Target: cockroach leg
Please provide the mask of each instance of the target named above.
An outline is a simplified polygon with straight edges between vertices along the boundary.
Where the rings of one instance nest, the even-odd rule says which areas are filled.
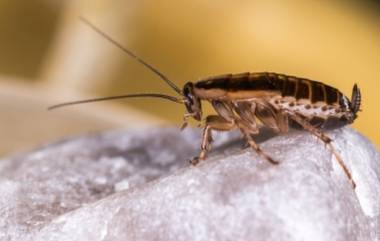
[[[208,151],[211,149],[212,136],[211,135],[211,130],[225,131],[229,131],[235,127],[235,123],[232,121],[228,121],[221,117],[222,116],[214,115],[209,115],[211,116],[207,116],[205,122],[205,126],[203,130],[203,133],[201,145],[201,151],[198,157],[193,158],[190,162],[193,166],[199,163],[200,161],[205,159]]]
[[[325,143],[325,144],[335,157],[347,177],[353,188],[354,190],[356,186],[356,185],[349,170],[345,164],[343,160],[335,149],[331,142],[333,140],[326,135],[320,130],[316,128],[303,118],[300,116],[296,114],[289,114],[290,118],[291,118],[302,126],[303,128],[311,133]]]
[[[256,107],[256,103],[252,103],[251,105],[243,105],[242,103],[238,103],[240,104],[235,106],[238,107],[234,110],[239,114],[239,119],[235,120],[236,123],[247,142],[248,146],[252,148],[260,155],[266,159],[266,160],[272,164],[280,164],[262,151],[260,147],[256,144],[251,135],[254,134],[258,134],[259,132],[258,126],[254,117],[255,116],[249,115],[250,111],[255,112]]]
[[[195,114],[185,113],[183,116],[183,123],[180,128],[181,131],[185,129],[188,125],[188,119],[194,115]]]
[[[188,126],[188,122],[184,121],[180,128],[181,132],[182,131]]]
[[[250,144],[248,142],[244,142],[242,146],[242,149],[245,149],[250,147]]]
[[[276,161],[264,152],[262,150],[256,143],[253,139],[249,133],[244,133],[245,138],[246,138],[248,143],[257,153],[263,157],[269,162],[272,164],[276,165],[279,164],[279,163],[280,162]]]

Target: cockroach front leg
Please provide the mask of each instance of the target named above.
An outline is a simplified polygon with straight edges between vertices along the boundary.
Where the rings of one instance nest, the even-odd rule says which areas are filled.
[[[201,151],[198,157],[193,158],[190,162],[191,164],[195,165],[206,158],[207,150],[208,152],[211,148],[211,140],[212,142],[211,131],[213,130],[224,131],[228,131],[234,128],[236,124],[232,121],[228,121],[223,118],[220,116],[215,115],[211,115],[206,117],[205,126],[203,130],[203,133],[201,147]]]
[[[356,185],[349,170],[340,156],[337,152],[332,144],[332,139],[330,138],[319,129],[310,124],[309,122],[300,116],[294,113],[290,113],[289,115],[291,119],[292,119],[302,126],[303,128],[311,133],[324,142],[336,158],[339,164],[340,165],[352,186],[355,190]]]

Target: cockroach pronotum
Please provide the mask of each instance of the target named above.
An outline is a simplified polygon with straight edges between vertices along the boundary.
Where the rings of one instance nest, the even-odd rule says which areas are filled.
[[[184,124],[182,128],[186,127],[188,118],[192,118],[198,121],[202,121],[202,110],[201,101],[209,101],[217,114],[209,115],[205,118],[200,154],[189,162],[194,165],[205,159],[207,153],[211,148],[211,131],[229,131],[233,129],[238,129],[251,147],[261,156],[272,164],[279,163],[261,150],[251,136],[259,133],[257,119],[263,124],[278,133],[287,133],[290,127],[301,128],[308,131],[326,144],[337,160],[354,189],[355,183],[348,169],[332,144],[332,140],[323,131],[341,127],[352,123],[357,118],[357,114],[360,109],[361,99],[360,91],[356,84],[353,87],[351,101],[337,89],[323,83],[307,79],[275,73],[252,73],[230,74],[212,77],[193,82],[186,83],[182,90],[155,68],[111,38],[85,19],[80,19],[97,32],[165,81],[180,97],[176,97],[158,93],[142,93],[83,100],[63,103],[49,107],[49,110],[70,105],[115,99],[139,97],[146,97],[161,98],[185,105]]]

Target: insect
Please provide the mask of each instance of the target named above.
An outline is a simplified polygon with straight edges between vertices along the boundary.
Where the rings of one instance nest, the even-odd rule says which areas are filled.
[[[176,97],[158,93],[142,93],[83,100],[63,103],[49,107],[50,109],[77,104],[114,99],[141,97],[161,98],[185,105],[184,124],[181,129],[186,128],[189,117],[202,122],[202,101],[209,101],[217,114],[205,116],[203,132],[199,155],[190,161],[194,165],[205,159],[211,147],[211,130],[222,131],[239,130],[251,148],[272,164],[278,164],[278,162],[268,155],[257,145],[252,136],[259,133],[258,120],[264,125],[279,133],[287,133],[290,127],[301,128],[309,132],[325,143],[335,157],[354,189],[355,183],[348,169],[332,144],[332,139],[326,135],[323,131],[341,127],[353,123],[360,109],[361,97],[360,91],[356,84],[353,86],[351,101],[337,89],[317,81],[280,74],[264,72],[260,73],[252,73],[230,74],[212,77],[193,82],[186,83],[182,89],[178,87],[164,75],[152,66],[108,36],[88,21],[82,18],[85,23],[154,73],[167,83],[180,97]]]

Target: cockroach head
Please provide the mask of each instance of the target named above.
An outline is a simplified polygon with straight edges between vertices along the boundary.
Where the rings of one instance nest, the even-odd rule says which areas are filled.
[[[195,95],[194,90],[194,84],[191,82],[189,82],[184,85],[183,90],[184,101],[187,111],[195,120],[200,121],[202,116],[201,102],[200,98]]]

